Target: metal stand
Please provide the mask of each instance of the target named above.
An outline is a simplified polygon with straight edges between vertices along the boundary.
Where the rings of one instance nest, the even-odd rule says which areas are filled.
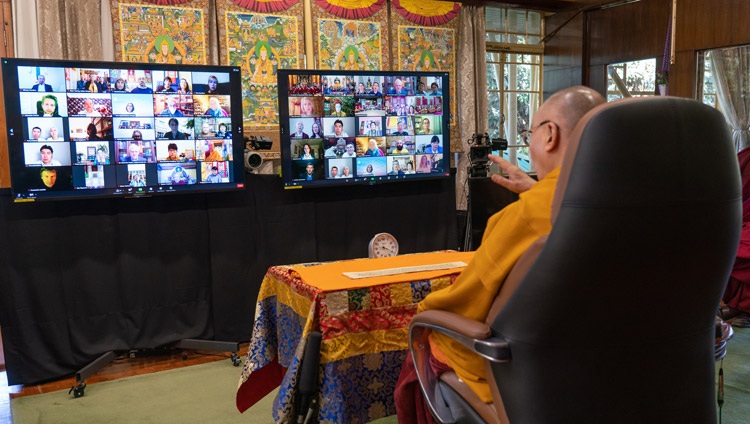
[[[180,349],[203,350],[226,352],[231,352],[230,360],[235,367],[239,366],[241,363],[241,359],[237,353],[239,350],[239,344],[235,342],[212,341],[193,339],[184,339],[176,343],[174,347]],[[187,359],[187,355],[183,352],[183,359]]]
[[[473,250],[472,240],[473,242],[472,207],[472,194],[471,181],[478,179],[488,179],[489,164],[478,166],[469,166],[467,169],[467,214],[465,228],[463,251],[466,252]]]
[[[462,251],[467,252],[471,250],[472,242],[472,221],[471,214],[472,216],[471,195],[471,186],[470,181],[467,180],[467,193],[466,197],[467,201],[467,207],[465,225],[465,230],[463,247]],[[472,168],[471,166],[467,168],[467,175],[469,175],[468,179],[471,179]]]
[[[184,339],[179,341],[169,348],[161,349],[161,353],[166,353],[173,349],[207,350],[221,352],[231,352],[230,360],[235,368],[241,364],[241,359],[238,354],[239,348],[239,343],[233,342],[215,341],[192,339]],[[74,398],[84,397],[86,385],[85,380],[95,374],[101,369],[112,362],[124,352],[109,351],[103,354],[93,361],[75,373],[76,381],[76,386],[71,387],[68,394],[73,394]],[[182,358],[187,360],[187,354],[183,351]],[[131,359],[138,355],[131,354]]]
[[[492,182],[491,178],[487,176],[474,176],[468,178],[466,231],[464,247],[464,251],[476,250],[480,246],[482,237],[488,220],[492,215],[518,199],[518,194],[512,192]]]
[[[69,394],[73,394],[74,398],[78,398],[84,396],[84,392],[86,385],[84,380],[97,372],[102,368],[116,359],[117,356],[114,351],[110,351],[103,354],[98,358],[80,370],[75,375],[77,385],[70,388]]]

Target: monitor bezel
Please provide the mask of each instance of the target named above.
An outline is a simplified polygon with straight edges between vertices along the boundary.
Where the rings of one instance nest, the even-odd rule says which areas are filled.
[[[109,198],[137,198],[167,195],[209,193],[241,190],[245,188],[244,177],[245,172],[244,155],[245,148],[242,109],[242,83],[241,68],[237,66],[187,65],[98,61],[40,59],[32,58],[1,58],[0,63],[3,84],[11,191],[14,202],[25,202]],[[229,169],[230,181],[210,184],[197,182],[193,184],[179,185],[162,185],[158,183],[142,187],[114,187],[75,189],[72,184],[69,190],[28,191],[33,187],[21,178],[29,167],[25,163],[23,148],[25,143],[23,130],[25,122],[29,115],[24,115],[21,110],[20,94],[29,91],[20,87],[18,71],[19,67],[46,67],[100,69],[117,70],[175,71],[213,73],[225,73],[229,75],[230,99],[231,111],[239,111],[231,114],[232,142],[232,161],[227,161]],[[113,135],[108,140],[112,160],[110,164],[101,166],[109,167],[113,170],[121,164],[115,162],[113,155],[116,140]],[[61,166],[72,174],[75,166],[71,160],[71,165]],[[200,172],[200,161],[196,160],[196,172]],[[66,137],[65,141],[69,143],[75,142]],[[65,93],[76,93],[67,89]]]
[[[377,185],[389,183],[407,183],[416,181],[437,180],[443,180],[450,177],[450,101],[450,80],[448,72],[384,71],[352,71],[330,70],[292,69],[279,69],[277,74],[278,78],[278,101],[281,171],[284,189],[339,187],[345,185]],[[388,77],[441,77],[442,112],[441,117],[442,131],[443,172],[397,176],[388,175],[371,177],[359,177],[332,179],[328,178],[306,181],[294,178],[291,145],[291,118],[289,108],[289,98],[302,96],[295,96],[290,93],[290,76],[329,76],[334,77],[343,75],[357,77],[361,76]],[[388,94],[383,86],[384,96]]]

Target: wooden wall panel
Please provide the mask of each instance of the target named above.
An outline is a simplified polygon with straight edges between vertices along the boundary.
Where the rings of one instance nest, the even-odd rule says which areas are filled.
[[[553,93],[563,88],[582,84],[582,68],[580,66],[554,70],[549,70],[545,69],[544,74],[543,99],[547,99]]]
[[[744,0],[723,0],[717,1],[695,0],[679,0],[677,10],[676,51],[695,50],[701,50],[745,44],[750,44],[750,26],[747,21],[750,16],[750,1]]]
[[[0,57],[14,57],[14,51],[13,28],[11,0],[0,0],[0,22],[3,28],[2,37],[2,44],[0,44]],[[0,101],[0,187],[10,187],[10,179],[9,162],[7,140],[7,128],[5,120],[5,106],[3,101]],[[0,99],[3,99],[3,93],[2,84],[0,84]]]
[[[560,89],[582,83],[583,41],[582,37],[584,20],[583,13],[573,16],[573,12],[552,15],[545,20],[545,31],[547,35],[554,31],[560,29],[546,42],[544,55],[543,98],[545,99]]]
[[[568,24],[570,33],[558,34],[545,46],[545,93],[553,92],[570,85],[565,75],[575,75],[573,68],[578,68],[582,83],[604,93],[606,86],[606,76],[604,72],[606,64],[655,57],[660,62],[664,51],[667,27],[671,14],[672,0],[645,0],[621,6],[585,12],[585,19],[577,18]],[[750,14],[750,1],[746,0],[678,0],[675,34],[675,62],[670,67],[669,95],[694,98],[697,70],[696,54],[702,50],[746,44],[750,44],[750,27],[746,21]],[[570,14],[558,14],[547,17],[545,23],[548,31],[553,30],[568,18]],[[580,51],[582,45],[585,50],[578,55],[582,60],[576,64],[569,52]],[[560,70],[570,67],[564,75]]]
[[[573,13],[562,13],[553,15],[546,19],[545,26],[545,32],[547,35],[559,28],[559,31],[549,39],[545,45],[545,70],[555,71],[561,68],[581,67],[582,63],[582,55],[583,41],[581,35],[583,32],[583,17],[582,13],[572,18]]]
[[[744,0],[724,0],[711,2],[702,0],[679,0],[677,10],[677,24],[675,44],[675,63],[670,66],[670,82],[669,91],[670,95],[682,97],[695,98],[697,79],[697,55],[699,51],[731,46],[750,44],[750,27],[747,23],[747,17],[750,17],[750,1]]]
[[[589,47],[590,65],[605,65],[613,63],[657,57],[662,58],[664,49],[671,8],[671,0],[649,0],[611,8],[591,11],[587,13],[589,25]]]
[[[673,96],[689,98],[695,98],[696,94],[697,68],[697,58],[695,50],[689,50],[685,51],[676,51],[675,63],[670,66],[670,72],[669,95]]]

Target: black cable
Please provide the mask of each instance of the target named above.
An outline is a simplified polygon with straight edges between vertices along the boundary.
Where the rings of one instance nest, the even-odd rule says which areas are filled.
[[[720,366],[719,370],[717,402],[719,409],[719,424],[721,424],[722,420],[722,409],[724,402],[724,386],[723,363],[723,357],[720,362]]]

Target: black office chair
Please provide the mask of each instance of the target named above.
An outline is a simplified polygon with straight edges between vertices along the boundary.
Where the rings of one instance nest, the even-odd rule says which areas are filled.
[[[536,242],[515,265],[484,324],[438,310],[415,315],[410,332],[410,346],[425,397],[440,422],[587,423],[715,423],[715,314],[737,250],[741,221],[740,177],[733,145],[725,120],[719,112],[694,100],[666,97],[623,100],[600,106],[585,116],[577,127],[562,167],[553,208],[551,233]],[[485,358],[493,404],[483,404],[452,372],[430,377],[425,360],[430,330],[448,334]]]
[[[322,333],[318,331],[313,331],[308,335],[300,369],[299,378],[296,383],[295,407],[297,418],[296,422],[299,424],[306,424],[312,422],[317,422],[318,401],[320,372],[320,348],[322,340]]]

